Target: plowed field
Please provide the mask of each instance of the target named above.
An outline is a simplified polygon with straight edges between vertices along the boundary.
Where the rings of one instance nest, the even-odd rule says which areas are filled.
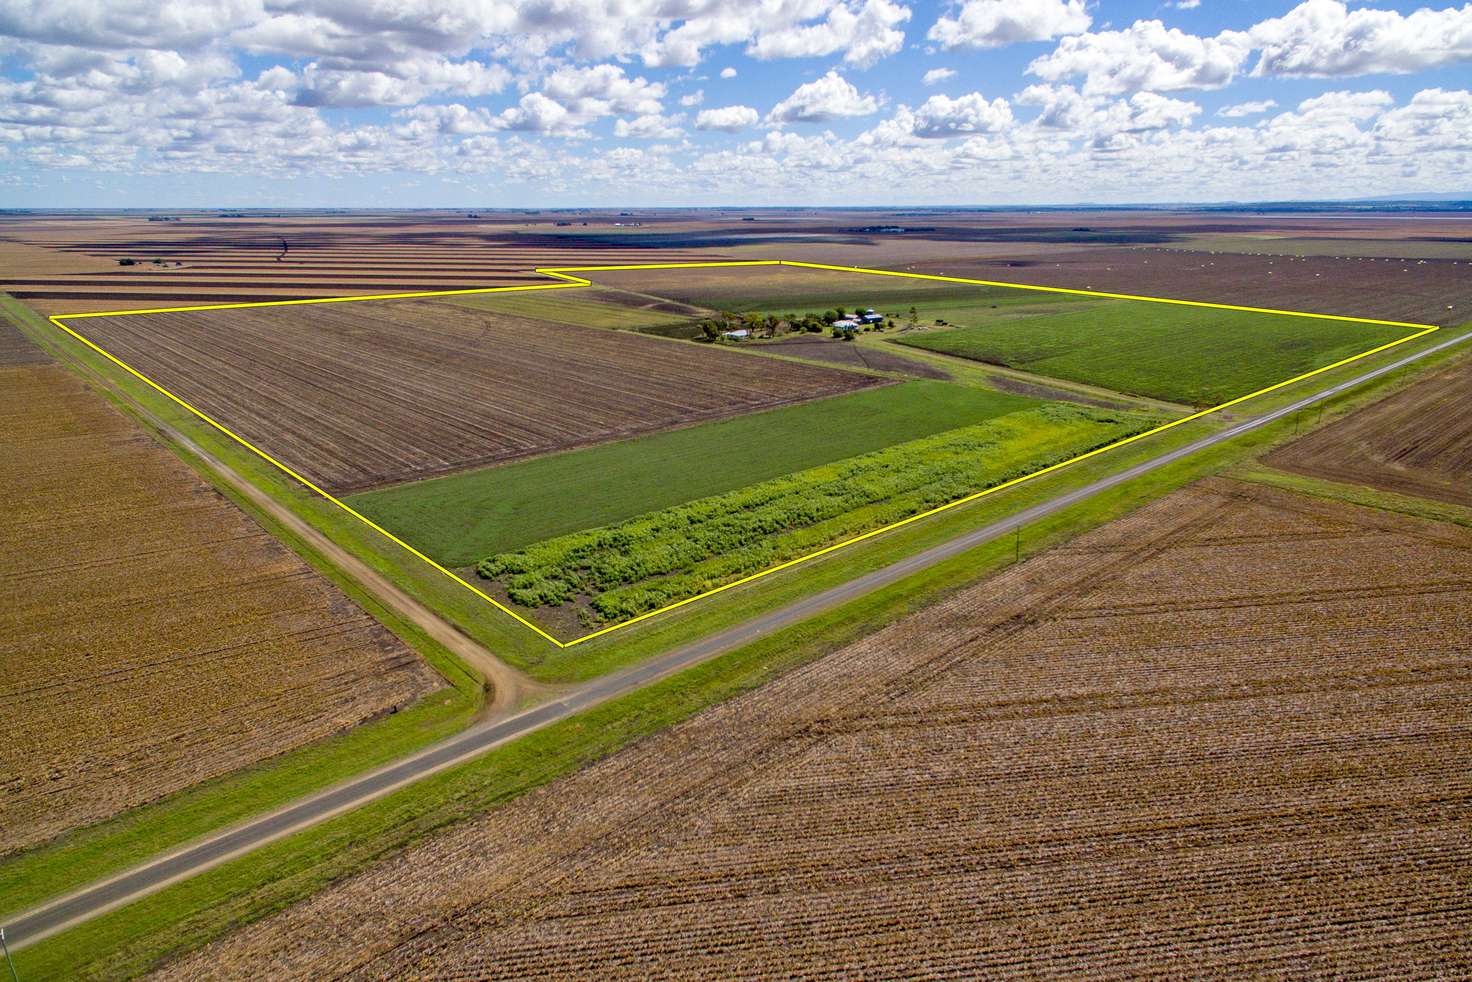
[[[441,684],[432,671],[381,626],[72,376],[53,365],[0,367],[0,494],[0,696],[6,738],[0,742],[0,855],[340,731],[420,697]]]
[[[475,310],[444,303],[415,301],[239,309],[74,320],[72,327],[256,444],[333,491],[346,492],[670,428],[872,386],[883,381],[855,373],[636,335]]]
[[[1273,466],[1311,476],[1374,487],[1383,490],[1472,506],[1472,391],[1472,362],[1464,358],[1431,377],[1351,416],[1314,432],[1265,458]]]
[[[1191,488],[1010,571],[470,824],[462,825],[171,967],[171,978],[740,978],[1465,977],[1472,971],[1472,836],[1472,651],[1472,533],[1223,481]]]

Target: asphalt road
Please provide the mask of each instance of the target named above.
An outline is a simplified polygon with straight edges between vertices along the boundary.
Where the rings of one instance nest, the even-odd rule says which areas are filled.
[[[1277,410],[1247,420],[1063,494],[847,582],[769,612],[625,670],[592,681],[554,701],[497,722],[475,726],[428,749],[153,860],[20,915],[3,927],[12,951],[163,888],[289,834],[366,803],[410,783],[473,758],[508,741],[626,693],[868,593],[893,584],[913,574],[1162,467],[1256,429],[1472,337],[1465,335],[1447,340],[1293,402]]]

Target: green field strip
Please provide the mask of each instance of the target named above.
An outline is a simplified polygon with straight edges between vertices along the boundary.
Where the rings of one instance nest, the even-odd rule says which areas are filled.
[[[1024,397],[939,381],[913,380],[612,443],[355,495],[345,499],[353,508],[402,535],[447,567],[466,567],[492,555],[572,532],[600,526],[957,427],[971,425],[1038,404]]]

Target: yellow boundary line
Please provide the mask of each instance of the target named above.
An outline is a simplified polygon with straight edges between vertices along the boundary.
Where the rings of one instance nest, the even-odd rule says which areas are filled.
[[[939,275],[782,260],[750,260],[535,268],[535,272],[560,282],[516,286],[324,298],[215,304],[56,315],[48,317],[55,326],[263,459],[279,470],[559,648],[569,648],[796,566],[1061,469],[1408,342],[1438,330],[1437,326],[1366,318],[1086,290],[1037,286]],[[380,300],[393,300],[593,287],[593,281],[573,274],[588,272],[696,268],[731,268],[775,265],[970,285],[1279,315],[1414,329],[1412,334],[1263,388],[892,523],[849,538],[759,572],[568,641],[562,641],[320,487],[285,464],[71,328],[62,321],[101,317]]]

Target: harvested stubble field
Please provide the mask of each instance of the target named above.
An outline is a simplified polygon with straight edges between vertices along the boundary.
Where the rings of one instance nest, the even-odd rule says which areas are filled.
[[[845,371],[761,358],[710,347],[474,310],[435,301],[349,303],[90,318],[70,326],[329,490],[349,492],[721,418],[881,384],[883,380]]]
[[[413,701],[441,685],[437,676],[392,635],[76,379],[53,364],[0,368],[0,494],[6,502],[0,525],[0,667],[0,707],[7,721],[0,762],[0,854],[8,853],[337,732]]]
[[[164,978],[293,978],[1002,977],[1465,977],[1472,969],[1472,837],[1472,656],[1465,644],[1472,601],[1472,532],[1215,480],[1176,494],[477,820],[446,832],[165,969]]]
[[[1465,410],[1472,405],[1472,360],[1462,358],[1422,381],[1382,401],[1312,433],[1264,458],[1273,466],[1302,474],[1472,507],[1472,414]]]

